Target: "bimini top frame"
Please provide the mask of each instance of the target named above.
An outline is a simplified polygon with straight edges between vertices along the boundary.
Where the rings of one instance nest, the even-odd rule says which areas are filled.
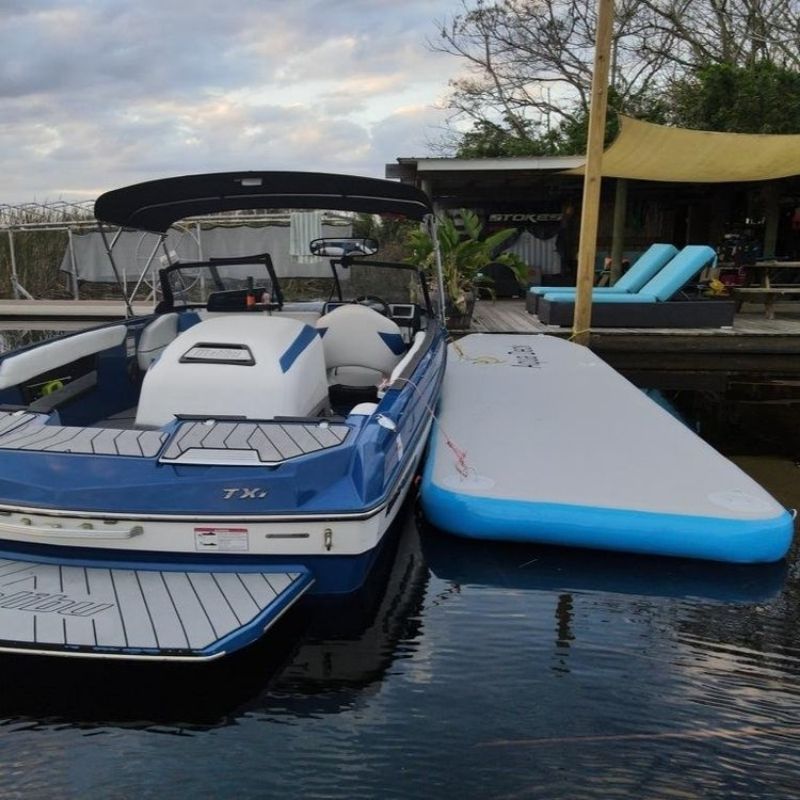
[[[310,208],[373,213],[392,213],[419,220],[433,213],[430,201],[423,192],[413,187],[381,179],[323,173],[245,171],[247,172],[201,174],[150,181],[107,192],[97,199],[94,210],[97,219],[120,226],[164,234],[172,224],[185,218],[204,214],[251,209],[297,209]]]
[[[232,211],[282,209],[315,209],[394,214],[425,222],[434,244],[439,301],[438,315],[444,323],[445,295],[436,221],[431,201],[425,193],[415,187],[381,179],[325,173],[270,171],[247,171],[231,173],[212,173],[169,178],[136,184],[105,193],[95,201],[94,212],[98,221],[160,234],[160,243],[170,261],[164,242],[167,231],[173,224],[188,217]],[[119,275],[113,256],[113,243],[109,244],[101,225],[100,229],[115,275]],[[155,247],[134,291],[134,295],[156,252]],[[130,303],[126,298],[128,313],[132,315]]]

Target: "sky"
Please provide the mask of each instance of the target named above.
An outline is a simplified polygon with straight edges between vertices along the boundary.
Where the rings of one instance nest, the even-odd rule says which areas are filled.
[[[460,0],[160,0],[0,0],[0,173],[3,177],[0,203],[93,199],[104,191],[140,181],[181,174],[246,169],[318,170],[384,177],[384,165],[401,156],[432,155],[431,145],[441,139],[447,113],[443,107],[449,80],[457,75],[461,65],[451,56],[431,51],[425,40],[436,39],[436,23],[459,11]]]

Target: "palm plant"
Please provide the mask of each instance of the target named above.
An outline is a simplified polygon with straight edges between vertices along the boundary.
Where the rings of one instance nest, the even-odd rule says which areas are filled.
[[[482,226],[478,215],[471,210],[461,209],[460,214],[464,229],[460,230],[450,216],[440,217],[437,221],[437,232],[441,256],[446,300],[449,305],[460,314],[466,313],[470,302],[479,286],[485,286],[491,291],[491,279],[482,276],[481,271],[490,263],[502,263],[511,268],[520,283],[524,284],[527,279],[527,267],[516,255],[509,253],[496,254],[502,245],[517,232],[510,228],[495,232],[485,238],[481,238]],[[411,253],[406,261],[421,267],[431,276],[435,275],[435,257],[432,239],[426,230],[420,228],[409,232],[408,243]]]

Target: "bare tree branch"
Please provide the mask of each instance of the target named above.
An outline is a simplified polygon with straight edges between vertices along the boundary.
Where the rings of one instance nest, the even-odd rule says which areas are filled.
[[[517,136],[524,136],[553,116],[557,121],[572,122],[586,112],[590,94],[592,57],[596,24],[595,0],[461,0],[461,10],[454,17],[437,25],[439,37],[430,47],[456,56],[464,65],[463,75],[452,81],[449,103],[454,112],[476,120],[500,120]],[[636,110],[658,102],[669,88],[701,67],[718,63],[747,67],[766,60],[787,68],[800,70],[800,0],[617,0],[615,29],[612,47],[612,107],[616,110]]]

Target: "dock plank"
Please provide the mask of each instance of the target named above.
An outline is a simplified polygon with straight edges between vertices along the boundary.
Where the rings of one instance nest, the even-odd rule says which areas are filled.
[[[759,335],[763,336],[780,335],[800,336],[800,312],[796,303],[776,304],[776,310],[786,315],[772,320],[764,318],[763,309],[756,305],[755,310],[736,314],[732,328],[665,329],[655,328],[595,328],[590,330],[605,335],[629,335],[634,333],[668,337],[674,334],[734,338],[740,335]],[[569,328],[541,324],[536,316],[528,313],[522,300],[482,301],[476,303],[471,331],[476,332],[521,333],[551,333],[568,336],[571,332]]]

